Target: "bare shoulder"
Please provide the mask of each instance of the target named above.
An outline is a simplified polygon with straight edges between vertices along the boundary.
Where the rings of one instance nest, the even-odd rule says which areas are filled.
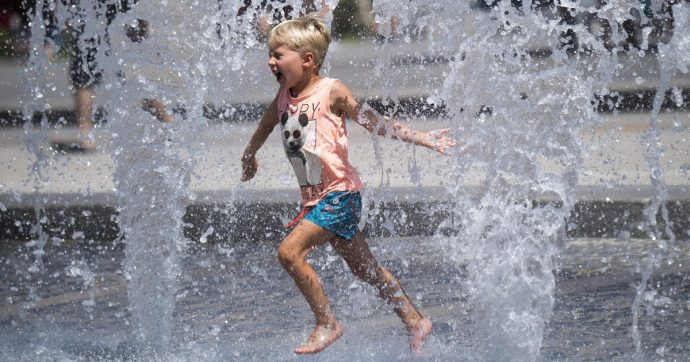
[[[339,114],[345,113],[351,115],[352,111],[356,109],[358,105],[352,93],[348,87],[340,80],[336,80],[331,88],[330,95],[330,100],[334,113]]]
[[[330,95],[332,100],[342,100],[346,98],[348,97],[346,96],[351,96],[351,92],[347,86],[340,80],[336,79],[333,84],[330,91]]]

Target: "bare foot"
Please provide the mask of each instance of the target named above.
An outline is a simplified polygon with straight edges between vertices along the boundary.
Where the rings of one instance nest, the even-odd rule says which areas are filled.
[[[408,330],[410,335],[410,347],[416,355],[421,355],[423,351],[423,346],[427,337],[432,331],[432,323],[428,318],[423,318],[418,321],[416,326]]]
[[[92,141],[80,140],[71,141],[63,140],[59,140],[51,142],[51,147],[55,150],[59,152],[66,153],[74,153],[83,152],[88,153],[96,150],[96,143]]]
[[[307,342],[298,347],[293,351],[297,354],[314,354],[322,351],[336,341],[342,334],[342,328],[340,323],[336,322],[332,325],[326,326],[316,326],[312,332]]]

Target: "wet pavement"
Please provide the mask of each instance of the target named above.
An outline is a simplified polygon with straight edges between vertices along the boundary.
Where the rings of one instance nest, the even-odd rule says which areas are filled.
[[[289,360],[298,358],[290,351],[310,333],[313,319],[305,302],[276,260],[277,242],[239,243],[228,242],[194,245],[183,253],[177,275],[178,282],[170,341],[162,353],[151,354],[139,348],[131,331],[134,322],[128,309],[127,286],[121,265],[124,257],[123,244],[65,242],[58,245],[48,245],[41,265],[37,266],[31,256],[35,247],[17,242],[5,242],[0,247],[0,360],[52,361],[57,360]],[[628,360],[636,356],[631,331],[633,301],[640,268],[650,251],[657,252],[659,244],[649,239],[572,239],[563,241],[559,255],[554,310],[544,336],[540,360]],[[447,252],[449,238],[383,238],[370,241],[374,253],[399,279],[416,305],[435,322],[423,360],[476,360],[480,357],[466,287],[465,260],[451,258]],[[309,259],[321,277],[327,294],[346,331],[341,340],[313,360],[412,360],[402,325],[388,306],[377,298],[374,289],[356,280],[329,246],[316,248]],[[685,360],[690,352],[690,243],[680,241],[666,247],[673,252],[672,261],[656,268],[651,280],[654,291],[644,295],[639,322],[644,360]]]

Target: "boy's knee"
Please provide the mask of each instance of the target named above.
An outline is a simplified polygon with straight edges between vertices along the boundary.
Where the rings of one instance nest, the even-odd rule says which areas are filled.
[[[296,253],[295,253],[289,248],[281,245],[278,250],[277,256],[279,261],[283,267],[287,268],[292,266],[296,263],[297,257]]]

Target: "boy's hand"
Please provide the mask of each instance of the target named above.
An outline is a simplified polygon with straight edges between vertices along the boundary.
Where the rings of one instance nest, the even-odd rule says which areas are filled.
[[[248,157],[244,156],[242,159],[242,172],[241,181],[247,181],[253,178],[257,172],[258,164],[256,160],[255,156]]]
[[[259,16],[257,23],[259,30],[263,32],[264,34],[268,34],[272,28],[273,26],[269,21],[267,15],[263,14]]]
[[[149,113],[153,116],[159,121],[166,123],[170,123],[174,121],[174,116],[166,111],[165,106],[162,102],[156,99],[148,98],[144,98],[141,105],[143,110]]]
[[[457,146],[457,144],[454,138],[446,136],[450,129],[446,128],[444,129],[434,130],[427,132],[426,138],[428,143],[427,147],[440,153],[444,155],[450,155],[449,150]]]

